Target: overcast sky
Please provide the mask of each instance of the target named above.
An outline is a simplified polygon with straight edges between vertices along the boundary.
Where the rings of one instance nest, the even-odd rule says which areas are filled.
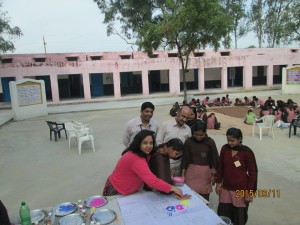
[[[2,0],[3,4],[3,10],[8,12],[11,22],[11,26],[16,26],[20,27],[24,35],[19,39],[14,42],[16,49],[14,53],[44,53],[43,36],[45,37],[47,53],[82,52],[126,51],[131,51],[131,46],[118,36],[114,35],[108,37],[106,33],[106,25],[102,22],[104,18],[97,6],[93,0]],[[238,48],[244,48],[253,45],[257,46],[257,42],[256,38],[250,36],[238,41]]]

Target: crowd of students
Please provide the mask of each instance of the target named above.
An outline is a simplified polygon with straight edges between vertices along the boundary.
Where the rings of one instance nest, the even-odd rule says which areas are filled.
[[[276,102],[271,98],[273,97],[268,97],[268,99],[264,102],[263,103],[262,101],[258,104],[253,103],[248,105],[258,108],[259,106],[260,110],[259,115],[254,114],[252,107],[251,109],[250,107],[245,117],[245,121],[243,121],[247,124],[253,124],[255,118],[260,118],[267,115],[274,115],[275,117],[275,123],[278,124],[278,127],[282,126],[287,128],[292,121],[300,112],[300,108],[296,102],[295,102],[291,99],[289,99],[285,102],[281,100],[277,100]],[[252,99],[257,99],[254,95]]]
[[[255,96],[251,98],[246,95],[243,99],[239,98],[236,98],[233,105],[236,106],[248,106],[249,109],[245,116],[244,123],[251,125],[256,118],[260,118],[266,115],[275,115],[275,122],[277,122],[278,126],[284,125],[288,126],[297,115],[300,114],[300,106],[295,102],[291,99],[289,99],[285,102],[281,100],[275,101],[270,95],[266,101],[265,101]],[[207,125],[207,129],[219,129],[221,124],[218,121],[214,113],[212,112],[207,116],[207,108],[211,107],[226,106],[230,106],[232,102],[229,98],[228,94],[221,98],[215,98],[212,102],[208,96],[201,101],[198,98],[197,100],[193,98],[188,104],[184,101],[182,105],[185,105],[195,109],[197,111],[193,114],[197,115],[197,119],[203,120]],[[170,110],[171,116],[176,116],[176,113],[180,107],[179,103],[177,101]],[[257,116],[253,110],[255,108],[260,108],[260,112]],[[195,118],[192,116],[190,123],[194,123]]]

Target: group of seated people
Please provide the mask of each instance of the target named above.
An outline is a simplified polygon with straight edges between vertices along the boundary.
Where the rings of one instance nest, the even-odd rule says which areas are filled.
[[[205,97],[202,101],[202,106],[206,108],[207,107],[213,107],[226,106],[230,106],[232,103],[232,101],[230,101],[229,96],[227,93],[226,96],[214,98],[213,101],[212,99],[211,101],[209,96]]]
[[[268,97],[268,98],[264,103],[259,106],[261,109],[259,113],[259,115],[257,115],[253,112],[252,108],[249,109],[245,117],[245,121],[243,121],[247,124],[253,124],[254,120],[257,116],[260,118],[267,115],[274,115],[275,117],[275,122],[284,123],[284,124],[291,123],[294,118],[300,113],[300,108],[297,103],[292,100],[293,99],[289,99],[285,102],[281,100],[276,101],[276,104],[275,101],[270,97]]]
[[[270,95],[266,101],[264,101],[255,96],[251,98],[245,96],[243,100],[236,97],[234,105],[237,106],[251,106],[245,116],[244,123],[249,124],[253,124],[254,120],[263,116],[268,115],[275,115],[275,122],[280,123],[285,125],[292,122],[296,115],[300,114],[300,106],[295,102],[291,99],[289,99],[285,102],[281,100],[275,101]],[[222,97],[222,100],[219,98],[214,99],[213,103],[209,101],[208,95],[200,104],[200,100],[198,98],[197,100],[193,98],[191,102],[187,103],[183,100],[183,105],[190,106],[192,111],[191,119],[187,123],[188,125],[195,123],[195,120],[200,120],[204,121],[207,125],[207,129],[220,129],[220,124],[217,119],[213,112],[207,115],[207,107],[216,106],[230,105],[231,102],[227,93],[226,97]],[[177,113],[181,106],[177,101],[173,106],[170,111],[170,115],[174,117]],[[259,115],[256,115],[252,108],[261,108]]]
[[[191,106],[189,106],[191,110],[191,115],[189,119],[186,124],[190,126],[192,130],[193,123],[194,124],[197,122],[195,121],[201,120],[206,123],[207,127],[207,129],[220,129],[221,123],[219,122],[218,121],[214,113],[212,112],[208,115],[207,116],[207,111],[205,107],[198,107],[195,105]],[[180,106],[178,102],[175,102],[175,103],[170,110],[170,115],[174,117],[175,117],[177,113],[181,106]]]
[[[175,103],[170,110],[170,115],[174,117],[177,113],[181,106],[185,106],[194,107],[197,109],[197,112],[202,111],[209,107],[228,106],[232,105],[232,101],[230,101],[229,96],[227,93],[226,96],[221,97],[223,98],[218,97],[212,100],[211,101],[209,96],[206,96],[201,102],[200,99],[191,98],[193,99],[189,102],[188,102],[184,100],[181,105],[177,102],[175,102]]]
[[[258,108],[264,105],[265,103],[262,99],[260,99],[255,96],[254,95],[252,99],[246,96],[245,96],[243,101],[241,98],[236,98],[235,101],[234,105],[237,106],[251,106],[255,108]],[[267,104],[273,105],[275,104],[274,100],[270,97],[268,98],[271,98],[267,100],[266,103]]]

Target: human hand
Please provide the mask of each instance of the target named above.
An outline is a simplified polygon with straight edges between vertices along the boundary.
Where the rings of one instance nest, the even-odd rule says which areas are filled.
[[[174,186],[172,186],[171,191],[175,192],[173,193],[175,194],[179,197],[182,198],[183,194],[181,189]]]
[[[222,189],[221,185],[217,183],[216,186],[215,190],[217,195],[220,195],[222,190]]]
[[[175,193],[172,195],[179,200],[184,200],[191,199],[192,196],[188,194],[184,194],[181,196],[180,196]]]
[[[250,194],[246,192],[245,197],[244,195],[244,200],[247,204],[247,202],[252,202],[253,201],[253,197],[248,195]]]
[[[214,186],[216,181],[215,174],[211,174],[211,182],[212,186]]]

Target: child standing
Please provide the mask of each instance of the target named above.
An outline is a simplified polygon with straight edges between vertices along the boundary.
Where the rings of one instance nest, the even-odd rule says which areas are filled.
[[[217,169],[216,192],[219,196],[218,215],[230,218],[234,225],[245,225],[248,218],[248,208],[249,204],[252,200],[251,192],[256,190],[257,186],[257,167],[255,157],[253,151],[248,147],[242,144],[242,140],[243,138],[241,130],[236,128],[229,128],[226,133],[228,143],[223,146],[221,150]],[[243,190],[244,196],[237,194],[238,193],[242,193]]]
[[[215,183],[215,178],[218,159],[219,156],[215,142],[212,138],[208,137],[206,131],[207,130],[206,125],[203,121],[197,121],[195,125],[193,136],[187,139],[184,144],[184,149],[182,161],[182,173],[188,186],[207,200],[209,201],[209,195],[212,191],[212,187]]]

